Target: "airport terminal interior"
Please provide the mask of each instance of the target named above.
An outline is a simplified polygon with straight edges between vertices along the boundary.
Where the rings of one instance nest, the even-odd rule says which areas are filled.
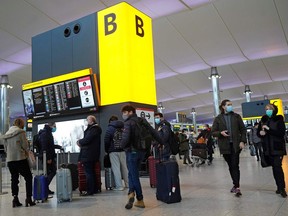
[[[276,188],[271,168],[262,168],[255,157],[250,156],[248,146],[241,152],[240,163],[241,180],[240,180],[242,195],[241,197],[235,197],[230,191],[232,184],[226,163],[216,147],[213,162],[210,166],[206,163],[197,167],[183,164],[183,161],[176,157],[179,165],[181,194],[183,199],[180,203],[167,204],[157,200],[155,195],[156,189],[150,187],[149,177],[141,177],[141,181],[146,208],[143,209],[134,207],[130,210],[124,209],[127,199],[127,189],[120,191],[106,190],[104,178],[102,172],[102,192],[88,197],[79,196],[79,191],[74,191],[72,202],[57,203],[56,195],[44,203],[37,203],[37,206],[12,208],[12,198],[10,188],[10,174],[6,167],[3,168],[3,192],[9,192],[0,196],[0,215],[6,216],[33,215],[37,216],[43,214],[50,216],[75,216],[84,215],[90,216],[103,215],[111,216],[115,215],[132,216],[142,215],[157,216],[181,216],[185,215],[206,216],[286,216],[288,211],[288,200],[275,193]],[[20,192],[19,197],[21,202],[24,203],[25,193],[24,182],[23,177],[20,182]],[[288,181],[288,159],[285,155],[283,162],[286,183]],[[56,190],[55,181],[54,179],[52,189]]]

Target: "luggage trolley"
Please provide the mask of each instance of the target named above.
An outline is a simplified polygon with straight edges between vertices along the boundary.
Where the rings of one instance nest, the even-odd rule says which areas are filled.
[[[206,144],[192,143],[191,158],[192,163],[192,167],[196,166],[197,167],[198,167],[203,164],[205,164],[205,162],[207,159],[207,146]]]

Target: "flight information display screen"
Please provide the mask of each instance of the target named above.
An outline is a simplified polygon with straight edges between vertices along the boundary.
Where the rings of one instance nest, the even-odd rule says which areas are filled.
[[[98,106],[95,91],[96,86],[93,82],[93,75],[83,76],[84,77],[75,78],[38,87],[25,90],[23,90],[23,97],[25,112],[26,116],[34,119],[38,118],[42,118],[66,114],[70,114],[82,112],[86,112],[96,110]]]

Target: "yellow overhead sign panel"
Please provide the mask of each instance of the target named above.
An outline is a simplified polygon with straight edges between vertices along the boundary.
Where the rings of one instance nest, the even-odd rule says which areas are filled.
[[[77,78],[88,75],[92,74],[92,70],[90,67],[89,69],[79,70],[81,71],[72,72],[67,74],[61,75],[54,77],[46,79],[41,80],[34,82],[22,85],[22,90],[26,90],[38,87],[43,86],[60,82],[72,79]]]
[[[157,105],[154,64],[152,30],[152,22],[151,18],[131,6],[125,2],[116,5],[101,11],[97,13],[98,25],[99,57],[100,85],[101,105],[107,105],[126,102],[134,102],[153,105]]]

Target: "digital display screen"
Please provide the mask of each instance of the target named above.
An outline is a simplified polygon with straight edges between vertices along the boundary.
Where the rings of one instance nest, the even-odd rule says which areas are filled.
[[[82,112],[86,112],[96,110],[95,96],[94,92],[94,88],[91,75],[86,76],[63,81],[60,82],[38,87],[23,91],[23,97],[25,112],[26,116],[33,119],[42,118],[66,114],[70,114]]]

